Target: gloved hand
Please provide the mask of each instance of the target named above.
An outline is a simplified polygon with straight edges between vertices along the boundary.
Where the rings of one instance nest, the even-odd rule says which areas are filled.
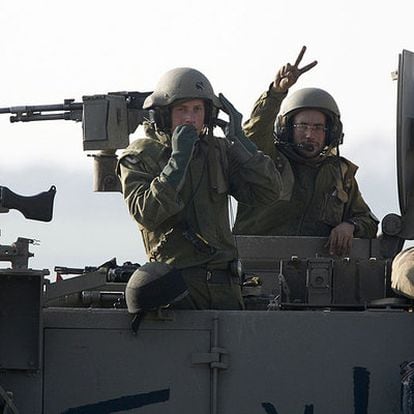
[[[180,191],[183,187],[188,166],[191,160],[195,144],[199,137],[196,128],[192,125],[180,125],[175,128],[171,140],[172,148],[172,152],[169,160],[167,164],[161,172],[161,178],[166,181],[178,191]]]
[[[226,138],[230,141],[231,145],[230,149],[239,160],[239,161],[244,162],[248,161],[256,152],[257,148],[254,143],[247,138],[244,133],[241,126],[242,116],[226,98],[220,92],[219,97],[223,111],[229,115],[229,122],[224,131]]]

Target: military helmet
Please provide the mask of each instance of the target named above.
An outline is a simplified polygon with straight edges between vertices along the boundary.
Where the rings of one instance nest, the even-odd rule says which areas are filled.
[[[296,114],[302,110],[309,109],[314,109],[323,112],[327,117],[327,125],[328,129],[326,139],[326,145],[330,146],[342,144],[343,140],[342,123],[340,119],[340,112],[335,100],[329,93],[324,90],[317,88],[303,88],[296,91],[285,99],[282,105],[276,121],[276,134],[279,140],[284,141],[291,141],[293,118]]]
[[[165,263],[157,262],[147,262],[136,270],[131,276],[127,284],[125,292],[125,297],[129,313],[135,314],[154,310],[167,305],[184,296],[188,293],[187,287],[180,271],[174,267]]]
[[[212,118],[217,115],[218,110],[221,106],[219,99],[215,94],[211,84],[204,74],[195,69],[186,67],[179,67],[171,70],[165,73],[158,82],[154,91],[144,100],[143,108],[152,110],[153,120],[159,129],[164,129],[170,127],[170,120],[168,107],[174,103],[181,100],[200,99],[204,100],[206,104],[206,117],[205,124],[211,125]]]
[[[186,67],[182,67],[173,69],[165,73],[161,78],[152,94],[145,99],[143,106],[144,109],[152,109],[158,107],[164,107],[170,105],[178,100],[187,99],[201,99],[211,101],[214,106],[218,108],[221,106],[219,99],[215,95],[211,84],[204,74],[195,69]]]

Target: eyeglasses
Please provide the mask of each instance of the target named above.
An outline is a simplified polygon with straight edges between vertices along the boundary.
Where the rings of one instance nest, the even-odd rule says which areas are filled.
[[[318,133],[320,134],[327,131],[327,129],[324,125],[320,124],[316,124],[314,125],[303,123],[299,123],[301,124],[293,124],[293,127],[299,131],[303,133],[307,131],[308,129],[312,132]]]

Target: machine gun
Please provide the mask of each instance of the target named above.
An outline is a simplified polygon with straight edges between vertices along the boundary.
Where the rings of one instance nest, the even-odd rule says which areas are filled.
[[[49,306],[77,306],[81,307],[88,306],[113,307],[124,306],[124,297],[125,285],[131,276],[140,266],[138,263],[126,262],[119,266],[114,258],[99,266],[87,266],[83,268],[75,268],[56,265],[54,269],[57,275],[57,283],[48,284],[46,290],[46,304]],[[71,277],[62,279],[61,275],[71,275]]]
[[[6,213],[11,209],[15,209],[21,212],[25,217],[29,219],[48,222],[51,221],[53,214],[53,204],[56,191],[56,187],[52,185],[49,190],[33,196],[26,196],[18,195],[6,187],[0,185],[0,213]],[[11,245],[0,245],[0,261],[12,262],[12,269],[28,269],[28,259],[34,255],[29,252],[29,244],[34,244],[36,240],[19,237],[16,242]]]
[[[143,109],[144,100],[152,92],[111,92],[106,94],[83,96],[81,102],[77,102],[73,99],[65,99],[63,104],[20,106],[0,108],[0,114],[11,114],[10,123],[52,120],[69,120],[82,123],[83,135],[83,151],[100,151],[92,155],[94,159],[94,191],[120,191],[120,184],[115,172],[115,168],[117,161],[116,150],[126,148],[129,144],[129,134],[134,133],[138,126],[151,116],[149,111]]]
[[[77,102],[73,99],[65,99],[63,104],[19,106],[0,108],[0,114],[11,114],[10,123],[52,120],[71,120],[77,122],[83,121],[83,146],[85,151],[94,150],[111,150],[124,148],[129,144],[128,135],[134,132],[138,126],[149,116],[149,112],[143,109],[144,100],[152,92],[111,92],[106,94],[83,96],[82,102]]]
[[[121,265],[117,265],[116,258],[110,260],[99,266],[87,266],[83,268],[77,268],[62,266],[55,266],[54,270],[60,278],[63,275],[85,275],[94,272],[100,271],[106,273],[107,278],[107,282],[122,283],[127,283],[133,272],[139,268],[140,264],[136,263],[126,262]]]

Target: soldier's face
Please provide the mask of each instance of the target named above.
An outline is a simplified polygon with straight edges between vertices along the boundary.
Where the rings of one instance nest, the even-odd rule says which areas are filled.
[[[299,154],[306,158],[312,158],[318,156],[325,146],[326,140],[326,118],[325,114],[317,110],[310,109],[308,110],[304,110],[295,115],[293,119],[293,143],[303,145],[302,149],[297,147],[295,149]]]
[[[171,111],[171,123],[172,131],[174,131],[177,126],[182,125],[193,125],[196,129],[199,135],[203,129],[205,117],[205,105],[203,100],[199,99],[194,99],[192,100],[184,101],[172,106]]]

